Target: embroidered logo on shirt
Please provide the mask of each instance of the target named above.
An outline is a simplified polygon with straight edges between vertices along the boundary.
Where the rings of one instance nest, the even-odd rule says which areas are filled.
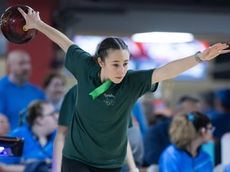
[[[104,93],[103,96],[104,96],[104,100],[103,100],[106,105],[109,106],[113,106],[115,103],[115,96],[112,94],[108,94]]]

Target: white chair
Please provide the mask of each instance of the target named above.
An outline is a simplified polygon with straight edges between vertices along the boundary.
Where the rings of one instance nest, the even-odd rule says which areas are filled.
[[[225,134],[224,134],[221,139],[221,164],[224,165],[230,164],[230,132]]]
[[[147,172],[158,172],[159,170],[159,169],[158,165],[152,165],[147,168]]]

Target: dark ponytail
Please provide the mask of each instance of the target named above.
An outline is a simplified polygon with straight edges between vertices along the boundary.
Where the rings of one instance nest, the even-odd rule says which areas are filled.
[[[108,55],[108,51],[111,50],[128,50],[128,47],[122,39],[115,37],[107,37],[109,38],[105,38],[98,46],[94,57],[95,59],[96,60],[99,56],[103,62],[104,60]]]

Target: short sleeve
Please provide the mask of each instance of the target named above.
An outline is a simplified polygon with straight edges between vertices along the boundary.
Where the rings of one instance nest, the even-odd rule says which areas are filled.
[[[158,87],[158,83],[152,84],[152,74],[154,70],[155,69],[150,69],[152,70],[147,70],[133,71],[129,71],[127,77],[127,83],[129,86],[129,90],[133,92],[133,93],[139,97],[146,93],[147,92],[152,92],[156,91],[157,87]]]
[[[65,63],[65,67],[75,76],[73,77],[80,79],[78,78],[86,69],[87,71],[87,65],[89,62],[90,58],[92,58],[92,56],[90,54],[83,50],[79,47],[76,45],[74,44],[70,46],[67,51]]]

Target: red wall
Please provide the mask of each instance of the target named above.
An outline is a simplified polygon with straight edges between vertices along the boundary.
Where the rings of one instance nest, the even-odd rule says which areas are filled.
[[[8,46],[8,51],[15,49],[23,49],[27,51],[28,51],[31,56],[33,72],[32,73],[31,82],[35,84],[41,85],[42,82],[45,76],[49,71],[50,67],[50,62],[55,55],[53,42],[51,41],[46,37],[42,34],[38,32],[38,33],[33,40],[27,43],[23,44],[17,44],[9,43]],[[39,1],[31,0],[20,0],[20,4],[24,4],[29,6],[33,8],[35,11],[39,11],[41,19],[47,23],[48,24],[52,25],[52,16],[55,9],[57,5],[57,1],[55,0],[37,0]],[[9,6],[11,6],[19,4],[19,1],[15,1],[9,0],[7,4]]]

